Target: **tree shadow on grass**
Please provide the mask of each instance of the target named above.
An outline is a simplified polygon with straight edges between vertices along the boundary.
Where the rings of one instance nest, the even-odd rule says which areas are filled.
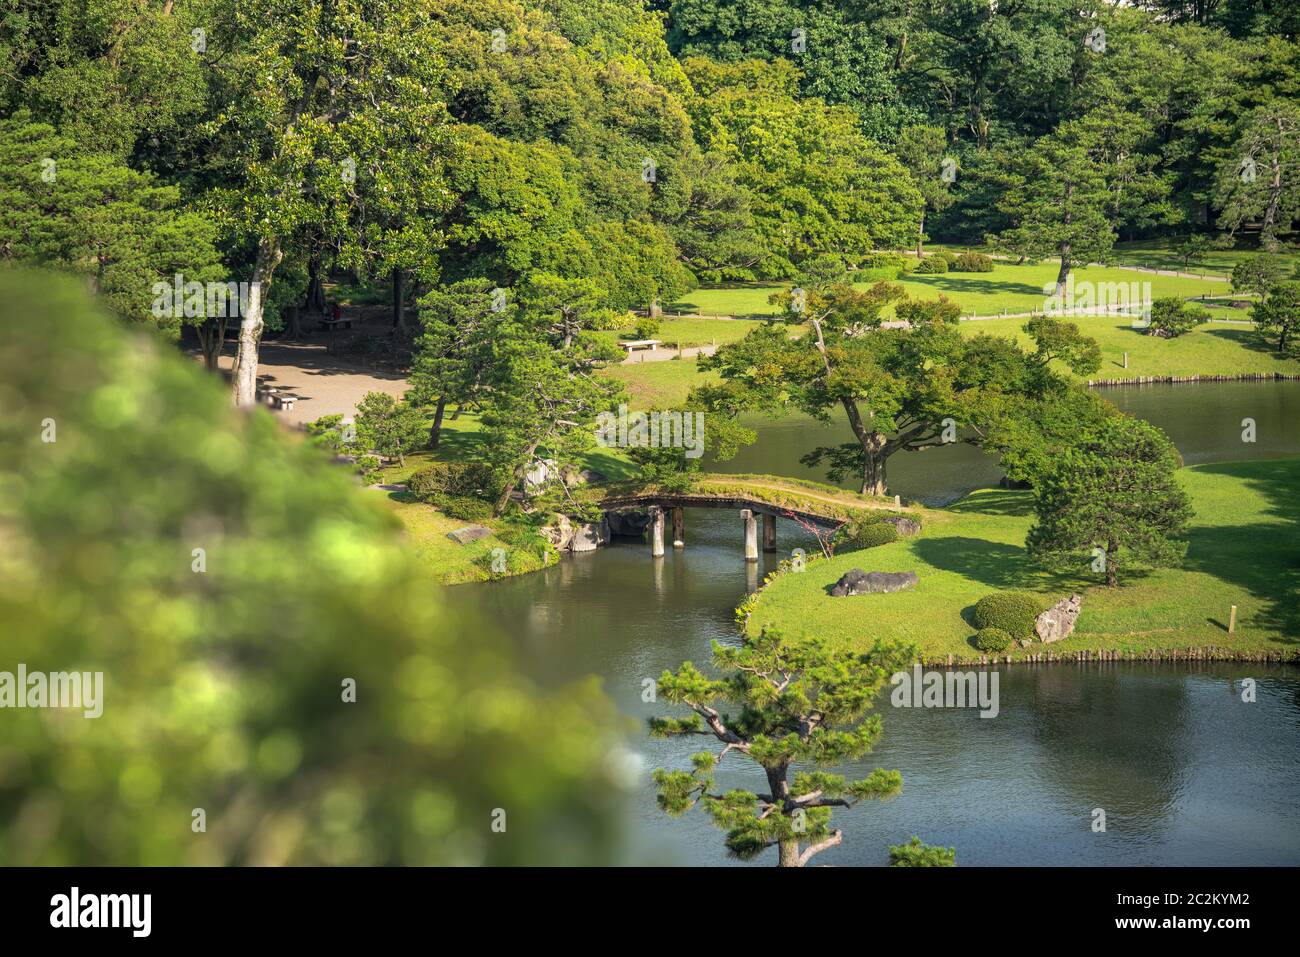
[[[1188,537],[1189,545],[1183,567],[1219,578],[1263,602],[1264,606],[1245,626],[1278,631],[1287,644],[1300,644],[1300,462],[1285,459],[1201,466],[1197,471],[1235,477],[1268,501],[1268,524],[1193,525]]]
[[[1030,565],[1023,549],[1015,546],[962,536],[918,539],[912,547],[914,554],[937,569],[955,573],[997,589],[1025,586],[1027,580],[1037,580],[1042,574]]]
[[[1253,329],[1240,329],[1218,328],[1204,330],[1202,334],[1229,341],[1256,353],[1270,354],[1278,361],[1285,361],[1288,357],[1277,352],[1276,345]]]
[[[1033,514],[1033,494],[1027,490],[1005,489],[985,489],[960,500],[947,507],[947,511],[962,514],[981,514],[1005,516],[1029,516]]]

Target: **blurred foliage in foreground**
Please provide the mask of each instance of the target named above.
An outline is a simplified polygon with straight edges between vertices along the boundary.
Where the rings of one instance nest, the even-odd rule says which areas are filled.
[[[237,414],[220,382],[155,343],[118,328],[67,278],[2,270],[0,285],[0,671],[104,671],[104,715],[88,721],[79,710],[0,709],[0,863],[53,865],[588,863],[609,859],[619,768],[614,710],[593,685],[546,697],[514,673],[500,637],[441,608],[434,590],[398,545],[395,525],[307,447],[287,440],[267,413]],[[196,807],[206,811],[206,833],[191,830]],[[342,683],[357,682],[356,703],[343,703]],[[492,830],[495,809],[505,811],[505,833]],[[56,442],[41,441],[47,419],[54,420]],[[201,547],[207,571],[191,570]]]

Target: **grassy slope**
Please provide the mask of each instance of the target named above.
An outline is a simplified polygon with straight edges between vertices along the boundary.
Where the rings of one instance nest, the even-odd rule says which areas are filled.
[[[1210,322],[1185,335],[1169,341],[1152,336],[1132,327],[1131,320],[1098,316],[1068,318],[1101,345],[1103,356],[1101,368],[1091,379],[1099,381],[1146,376],[1230,376],[1260,373],[1300,375],[1300,359],[1280,359],[1256,333],[1250,323]],[[1024,319],[995,319],[961,324],[960,328],[967,336],[982,333],[1000,336],[1013,336],[1027,345],[1030,340],[1022,331]],[[1129,352],[1129,368],[1123,368],[1123,353]],[[1217,315],[1228,316],[1230,312],[1222,309]]]
[[[1044,286],[1055,282],[1058,266],[1051,263],[1017,265],[999,262],[991,273],[951,273],[931,276],[911,274],[899,281],[910,298],[931,299],[944,295],[961,305],[963,314],[969,315],[972,309],[981,315],[1042,309],[1045,297]],[[729,287],[697,289],[669,308],[675,311],[692,311],[707,315],[761,316],[774,314],[777,308],[766,301],[770,294],[782,287],[775,285],[734,285]],[[1112,283],[1149,283],[1152,297],[1172,296],[1223,295],[1230,293],[1228,283],[1162,276],[1114,267],[1090,267],[1075,271],[1075,282]]]
[[[414,501],[402,493],[367,489],[367,494],[381,496],[384,503],[404,525],[408,544],[428,569],[433,580],[445,584],[484,580],[493,577],[478,562],[497,548],[506,548],[510,574],[522,574],[545,566],[538,560],[506,544],[494,535],[463,546],[448,538],[447,533],[471,523],[448,517],[431,506]],[[468,413],[451,422],[450,411],[444,423],[443,437],[437,453],[419,452],[406,456],[405,466],[394,465],[384,471],[384,484],[404,483],[415,470],[431,461],[465,460],[481,440],[480,424],[476,415]],[[583,458],[584,465],[614,479],[631,477],[636,471],[635,466],[617,450],[597,449]],[[481,523],[496,529],[502,525],[496,519]]]
[[[1172,252],[1167,241],[1155,240],[1120,244],[1115,247],[1113,257],[1117,264],[1139,266],[1150,268],[1184,271],[1200,274],[1229,276],[1235,264],[1260,253],[1254,250],[1213,250],[1196,260],[1189,270],[1185,270],[1183,261]],[[1300,260],[1295,252],[1284,253],[1282,257],[1293,264]]]
[[[1131,327],[1131,320],[1100,316],[1067,317],[1101,345],[1103,356],[1101,369],[1092,377],[1096,382],[1149,376],[1231,376],[1266,373],[1300,376],[1300,358],[1279,359],[1270,346],[1256,335],[1249,321],[1210,322],[1175,340],[1165,340],[1149,336]],[[692,387],[708,381],[696,371],[694,359],[654,363],[637,363],[613,368],[608,372],[626,385],[636,408],[682,403]],[[960,329],[967,335],[985,334],[1014,337],[1027,344],[1029,340],[1022,330],[1026,320],[1007,318],[962,323]],[[1243,310],[1217,308],[1209,310],[1216,319],[1244,320],[1248,314]],[[730,320],[700,320],[720,327],[732,324]],[[1123,368],[1123,352],[1129,352],[1129,368]]]
[[[926,658],[979,656],[969,642],[973,629],[964,617],[979,598],[993,591],[1014,588],[1062,598],[1072,590],[1084,590],[1083,612],[1075,635],[1049,646],[1057,655],[1083,650],[1139,651],[1214,647],[1239,651],[1295,654],[1300,648],[1300,459],[1196,467],[1179,472],[1197,511],[1183,568],[1159,570],[1113,590],[1089,584],[1090,579],[1047,574],[1029,564],[1022,542],[1032,520],[1029,493],[984,489],[950,508],[946,516],[927,516],[926,530],[917,538],[810,564],[806,573],[778,576],[757,599],[748,628],[770,625],[792,633],[805,632],[814,621],[819,632],[847,645],[864,648],[877,638],[900,638],[914,642]],[[824,588],[853,566],[870,571],[916,571],[920,585],[898,594],[829,598]],[[1225,625],[1230,605],[1238,605],[1238,633],[1229,637]],[[1045,645],[1010,651],[1015,657],[1044,651]]]

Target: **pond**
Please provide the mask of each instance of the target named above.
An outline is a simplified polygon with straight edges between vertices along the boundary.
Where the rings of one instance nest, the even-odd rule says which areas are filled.
[[[845,843],[816,858],[827,865],[883,865],[887,847],[917,835],[929,843],[956,847],[958,864],[1229,865],[1300,864],[1300,668],[1247,664],[1092,664],[1011,667],[1000,671],[1000,714],[988,721],[975,710],[893,708],[883,695],[884,740],[866,762],[839,769],[852,777],[882,766],[902,771],[905,791],[893,801],[835,812]],[[621,710],[638,722],[673,709],[642,700],[644,682],[686,660],[707,663],[711,641],[737,641],[731,610],[781,556],[764,554],[757,568],[742,561],[740,517],[728,511],[688,510],[685,548],[655,562],[642,542],[623,541],[530,576],[448,590],[449,601],[479,609],[515,638],[527,672],[551,687],[594,673]],[[1190,463],[1300,454],[1300,382],[1109,388],[1104,396],[1166,428]],[[656,740],[636,731],[628,743],[641,770],[625,804],[629,863],[729,864],[720,835],[699,810],[673,821],[658,811],[649,774],[655,768],[686,768],[688,755],[713,739]],[[999,479],[995,464],[972,448],[959,446],[909,456],[891,471],[891,488],[907,496],[940,501]],[[759,443],[729,469],[818,476],[797,466],[798,455],[825,440],[808,420],[764,425]],[[719,769],[718,786],[765,790],[761,776],[733,755]],[[816,547],[798,526],[781,519],[777,533],[782,555],[797,545]],[[1239,441],[1242,417],[1255,418],[1259,440],[1254,446]],[[1257,681],[1257,702],[1244,704],[1239,691],[1244,677]],[[1091,829],[1097,807],[1106,813],[1106,832]],[[774,864],[774,851],[754,863]]]

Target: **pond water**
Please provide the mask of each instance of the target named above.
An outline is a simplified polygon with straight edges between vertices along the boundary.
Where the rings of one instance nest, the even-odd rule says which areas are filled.
[[[1128,413],[1145,418],[1166,431],[1182,453],[1186,464],[1273,458],[1300,454],[1300,380],[1277,382],[1243,382],[1106,387],[1096,392]],[[995,458],[970,445],[959,445],[893,455],[887,464],[890,491],[933,505],[943,505],[975,489],[996,484],[1002,477]],[[839,444],[853,440],[842,414],[827,426],[800,414],[778,420],[746,418],[745,424],[759,431],[759,439],[726,463],[708,462],[709,470],[732,473],[768,473],[825,481],[824,472],[801,465],[798,459],[817,446]],[[1242,442],[1243,419],[1254,419],[1256,442]]]
[[[868,760],[839,769],[853,778],[880,766],[902,771],[905,791],[893,801],[835,812],[845,842],[816,858],[827,865],[883,865],[887,846],[917,835],[928,843],[956,847],[959,864],[1300,865],[1300,668],[1251,664],[1091,664],[1013,667],[1000,670],[1000,714],[990,721],[974,710],[893,708],[882,695],[885,738]],[[729,511],[688,510],[685,548],[653,561],[644,543],[626,540],[527,577],[448,589],[448,601],[475,608],[500,624],[517,642],[526,672],[550,687],[595,673],[619,708],[638,722],[673,710],[642,700],[643,682],[686,660],[707,663],[711,641],[735,642],[732,609],[780,557],[765,554],[756,568],[743,562],[740,519]],[[1166,428],[1190,463],[1300,454],[1300,382],[1108,389],[1104,396]],[[653,768],[686,768],[688,755],[713,739],[657,740],[635,731],[628,742],[641,769],[625,803],[628,862],[675,864],[730,864],[718,833],[699,810],[673,821],[658,811],[649,774]],[[932,502],[997,481],[996,465],[972,448],[960,446],[918,454],[891,468],[891,489]],[[806,420],[764,425],[759,444],[729,469],[818,476],[796,465],[799,454],[827,440]],[[760,774],[734,755],[719,768],[718,786],[766,790]],[[780,552],[812,542],[798,526],[779,521]],[[1255,418],[1259,440],[1254,446],[1239,441],[1242,417]],[[1241,678],[1257,681],[1257,702],[1241,702]],[[1091,830],[1096,807],[1106,812],[1106,832]],[[772,850],[754,864],[775,864]]]

